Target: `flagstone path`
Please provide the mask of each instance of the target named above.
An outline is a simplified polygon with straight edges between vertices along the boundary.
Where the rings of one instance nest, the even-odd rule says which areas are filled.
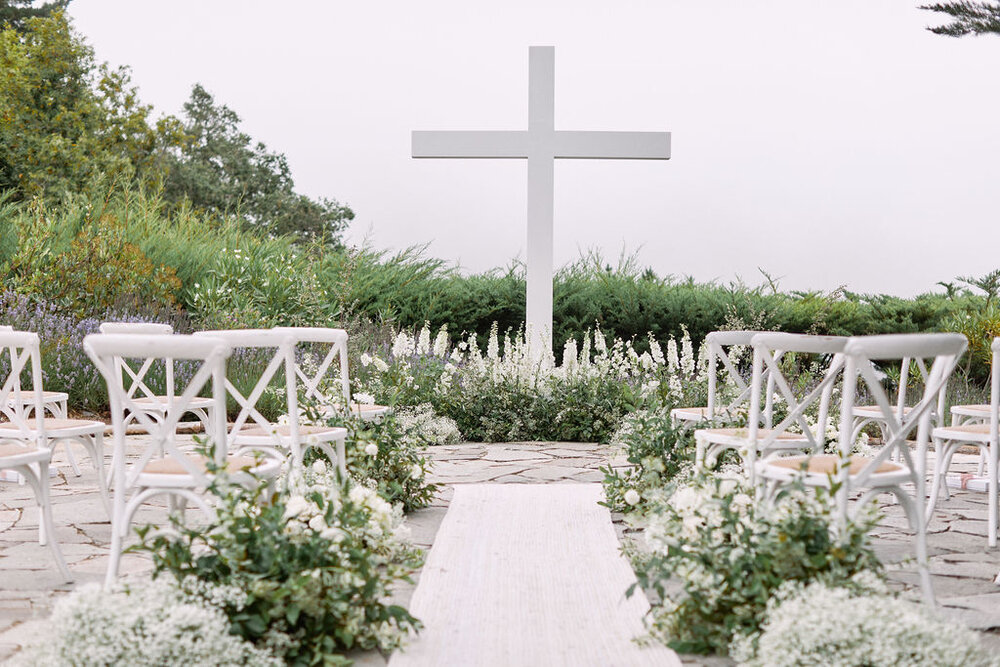
[[[605,445],[566,443],[513,443],[492,445],[466,444],[431,448],[435,466],[432,480],[444,485],[432,505],[407,517],[413,538],[419,546],[430,549],[457,487],[469,484],[494,483],[504,484],[595,483],[604,477],[597,468],[607,464],[626,465]],[[1000,586],[993,582],[1000,569],[1000,550],[985,547],[985,494],[958,490],[950,500],[942,502],[930,526],[929,540],[935,588],[943,613],[981,631],[982,640],[1000,652]],[[48,550],[37,545],[37,511],[29,488],[0,482],[0,662],[36,636],[55,599],[73,588],[61,583]],[[81,449],[77,450],[84,476],[74,478],[61,450],[54,457],[59,476],[52,481],[56,533],[78,584],[103,580],[111,527],[97,496],[95,476]],[[889,505],[883,525],[877,529],[876,547],[883,560],[898,567],[891,574],[893,580],[909,594],[915,591],[915,574],[909,560],[913,542],[898,507]],[[124,573],[140,574],[150,568],[147,560],[135,554],[122,559]],[[363,667],[384,667],[387,659],[376,652],[354,656]],[[622,539],[641,545],[638,534],[616,518],[616,530]],[[681,655],[687,664],[727,664],[725,660]],[[956,472],[972,472],[975,458],[961,455]],[[408,586],[396,593],[396,601],[409,605],[414,589]],[[164,509],[143,509],[144,520],[161,521]],[[133,436],[129,438],[138,451],[142,436]]]

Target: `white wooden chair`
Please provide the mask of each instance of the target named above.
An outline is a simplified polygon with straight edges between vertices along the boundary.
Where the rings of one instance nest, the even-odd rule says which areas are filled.
[[[927,565],[925,505],[925,476],[927,448],[931,432],[932,414],[967,344],[962,334],[896,334],[852,338],[844,348],[845,365],[839,436],[839,455],[768,456],[756,464],[756,476],[769,487],[768,497],[779,485],[799,479],[808,486],[830,488],[836,483],[838,520],[842,527],[873,498],[883,493],[893,493],[903,508],[915,534],[915,548],[921,584],[927,602],[933,606],[934,598]],[[921,400],[900,418],[896,406],[886,393],[873,363],[904,358],[932,359]],[[854,408],[859,379],[867,388],[882,412],[887,436],[883,446],[875,457],[851,456],[856,429]],[[907,438],[916,430],[916,450],[912,453]],[[858,500],[849,513],[849,497],[859,494]],[[908,492],[904,486],[913,486],[914,492]]]
[[[749,384],[737,367],[738,360],[733,357],[733,352],[740,347],[749,348],[752,339],[759,331],[739,330],[741,331],[713,331],[707,335],[705,341],[708,351],[708,391],[707,406],[674,408],[670,412],[673,424],[710,422],[716,419],[731,420],[736,417],[740,407],[748,404],[750,393]],[[719,405],[720,397],[718,378],[718,368],[720,361],[725,372],[726,384],[732,384],[738,393],[736,397],[723,405]]]
[[[55,418],[68,419],[68,394],[63,392],[43,391],[42,396],[44,409],[48,411]],[[27,389],[22,396],[23,403],[21,407],[29,411],[34,410],[34,402],[33,391]],[[68,457],[76,475],[80,475],[79,469],[71,452],[69,452]],[[14,331],[13,327],[4,325],[0,325],[0,332],[9,332]],[[12,396],[11,401],[15,400]]]
[[[110,583],[116,578],[124,538],[137,509],[155,496],[167,495],[171,508],[178,500],[182,509],[189,501],[211,518],[215,512],[204,499],[204,491],[211,481],[205,457],[200,453],[181,448],[176,441],[176,424],[202,390],[211,387],[213,408],[219,414],[225,414],[225,362],[231,352],[228,345],[219,338],[156,334],[93,334],[85,338],[83,347],[107,383],[114,434],[114,451],[111,557],[105,582]],[[182,392],[165,395],[168,409],[163,419],[157,420],[135,403],[118,365],[117,359],[135,360],[141,363],[178,359],[185,359],[200,363],[195,373]],[[281,461],[229,454],[227,450],[225,422],[220,419],[213,422],[214,430],[206,435],[206,444],[212,447],[215,462],[226,469],[235,481],[249,485],[278,475]],[[135,420],[147,429],[149,436],[137,460],[126,464],[126,413],[135,415]]]
[[[49,466],[52,452],[50,446],[43,409],[38,409],[43,403],[39,343],[37,334],[8,331],[0,332],[0,357],[9,353],[10,371],[0,388],[0,412],[5,420],[0,423],[0,470],[11,470],[19,474],[33,490],[40,511],[39,530],[39,543],[49,545],[61,573],[68,583],[73,580],[56,540],[49,491]],[[33,387],[28,397],[20,388],[20,377],[23,372],[31,372]],[[29,419],[24,401],[26,397],[35,408]]]
[[[932,437],[935,445],[936,459],[927,515],[930,520],[940,494],[947,493],[948,486],[947,473],[953,456],[962,445],[976,446],[986,460],[985,478],[981,467],[976,476],[962,476],[958,481],[961,488],[985,491],[988,495],[988,545],[994,548],[997,544],[998,519],[998,463],[1000,456],[1000,442],[998,438],[998,425],[1000,421],[1000,338],[995,338],[992,343],[991,404],[987,406],[986,421],[981,422],[982,416],[976,408],[981,406],[955,406],[966,410],[956,413],[953,407],[952,414],[958,417],[951,426],[943,426],[932,429]]]
[[[138,410],[159,421],[164,419],[168,408],[166,397],[174,394],[174,359],[163,359],[164,368],[166,395],[158,395],[147,385],[147,378],[153,364],[151,359],[135,368],[120,357],[116,363],[126,379],[129,394]],[[104,322],[99,326],[100,333],[121,334],[173,335],[173,329],[169,324],[149,323]],[[196,417],[202,424],[205,433],[211,432],[213,415],[211,411],[213,403],[211,399],[203,397],[194,397],[188,408],[188,412]],[[126,416],[125,426],[137,420],[137,412],[130,411]]]
[[[299,352],[295,357],[295,370],[305,389],[305,399],[326,401],[330,393],[324,393],[323,385],[327,375],[334,367],[332,362],[337,361],[339,365],[339,383],[343,398],[343,405],[350,406],[351,413],[365,420],[374,420],[382,418],[391,412],[391,407],[373,404],[362,404],[352,400],[350,386],[347,344],[349,335],[342,329],[311,327],[279,327],[274,330],[286,332],[292,336],[293,342]],[[304,368],[302,354],[313,350],[301,349],[307,346],[311,347],[329,345],[327,352],[320,363],[313,368]]]
[[[61,444],[65,446],[66,456],[76,477],[82,474],[70,444],[76,442],[83,446],[97,474],[101,501],[109,511],[103,455],[103,437],[106,426],[102,421],[79,419],[70,419],[65,416],[45,416],[47,411],[51,414],[66,414],[65,409],[55,410],[45,402],[46,391],[40,391],[41,401],[37,401],[37,395],[34,389],[22,390],[20,377],[13,377],[12,382],[15,390],[3,403],[8,409],[21,414],[25,419],[37,412],[43,416],[48,447],[52,449]],[[41,370],[39,366],[38,378],[33,377],[31,381],[41,388]],[[9,422],[5,424],[0,423],[0,434],[14,426]],[[12,356],[16,353],[12,347],[9,351]]]
[[[273,349],[273,355],[248,394],[244,395],[232,382],[230,378],[226,378],[226,390],[238,405],[239,411],[229,430],[228,445],[233,451],[248,450],[264,450],[291,456],[293,468],[301,468],[305,450],[311,446],[318,446],[339,467],[341,474],[346,476],[346,462],[345,445],[347,434],[346,428],[304,424],[299,406],[297,366],[295,360],[295,338],[288,329],[199,331],[195,336],[208,336],[221,338],[233,349]],[[284,394],[288,424],[273,424],[257,409],[260,400],[282,368],[284,372]]]
[[[726,450],[732,449],[738,452],[752,475],[754,461],[760,456],[776,451],[798,451],[822,449],[822,444],[807,427],[803,412],[815,400],[822,398],[820,423],[826,419],[834,377],[841,371],[842,361],[838,356],[847,341],[846,337],[822,336],[776,332],[757,333],[751,340],[754,351],[753,369],[748,393],[750,406],[747,426],[696,429],[696,465],[713,465],[718,456]],[[796,396],[779,368],[784,355],[790,352],[811,355],[834,355],[823,382],[804,398]],[[787,403],[788,415],[778,427],[772,425],[775,392]]]

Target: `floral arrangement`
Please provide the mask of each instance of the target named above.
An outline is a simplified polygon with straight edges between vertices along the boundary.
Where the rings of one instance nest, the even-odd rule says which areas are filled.
[[[243,609],[248,596],[231,587],[202,587],[200,595],[184,590],[169,578],[164,577],[150,582],[121,584],[107,591],[98,584],[84,585],[57,601],[43,639],[16,656],[12,664],[40,666],[77,665],[81,667],[101,667],[107,665],[131,665],[135,667],[188,667],[192,665],[225,666],[277,667],[285,663],[265,648],[259,648],[230,632],[230,620],[222,608],[222,601],[236,609]]]
[[[779,496],[773,504],[756,503],[751,485],[737,475],[698,475],[669,487],[651,501],[645,520],[645,537],[650,553],[633,558],[639,583],[658,600],[651,609],[650,634],[679,651],[697,653],[726,652],[733,636],[757,633],[765,617],[769,598],[784,582],[843,581],[862,571],[881,572],[881,566],[869,543],[868,532],[876,518],[870,515],[852,522],[838,535],[831,514],[832,498],[803,488]]]
[[[399,408],[396,413],[400,427],[405,432],[422,439],[429,445],[458,444],[464,440],[456,422],[452,419],[435,413],[433,407],[429,402],[415,406]]]
[[[355,391],[371,395],[379,402],[405,407],[429,403],[438,414],[452,418],[467,439],[482,441],[552,440],[607,441],[624,415],[642,406],[653,407],[703,399],[707,380],[707,352],[704,347],[697,354],[686,332],[680,342],[669,340],[666,351],[650,336],[647,350],[639,353],[630,341],[608,341],[599,329],[586,333],[579,345],[576,339],[565,341],[560,364],[552,354],[538,359],[531,355],[523,335],[500,334],[494,324],[482,350],[474,333],[451,347],[444,327],[433,337],[427,324],[415,337],[400,331],[389,349],[362,355],[360,367],[352,379]]]
[[[666,484],[693,466],[694,452],[694,435],[691,426],[676,425],[671,418],[669,408],[658,408],[651,410],[640,410],[625,416],[621,425],[612,438],[610,443],[622,449],[630,466],[625,468],[601,468],[605,475],[604,488],[607,506],[617,512],[642,512],[650,501],[658,496]]]
[[[945,621],[925,606],[892,596],[878,579],[862,574],[854,577],[848,586],[835,586],[819,581],[803,586],[801,582],[790,582],[779,589],[768,604],[760,634],[738,638],[730,652],[745,667],[789,667],[800,665],[895,667],[901,665],[934,665],[940,667],[984,667],[1000,664],[1000,660],[987,654],[976,633],[963,626]]]
[[[263,485],[250,489],[227,483],[221,470],[209,490],[217,497],[217,517],[206,526],[189,527],[172,518],[172,531],[153,534],[149,526],[139,530],[141,543],[134,549],[152,554],[155,576],[169,575],[192,590],[234,587],[245,592],[245,599],[221,602],[233,634],[293,664],[350,664],[344,654],[359,649],[393,650],[420,623],[403,608],[387,602],[396,583],[406,580],[423,558],[408,542],[401,512],[382,499],[374,489],[341,480],[321,460],[269,491]]]

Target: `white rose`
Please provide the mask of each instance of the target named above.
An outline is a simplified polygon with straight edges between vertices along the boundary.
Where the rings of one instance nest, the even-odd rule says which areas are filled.
[[[378,448],[377,444],[373,443],[369,443],[365,448],[365,453],[369,456],[376,456],[378,453]]]
[[[322,531],[326,527],[325,518],[321,515],[317,515],[309,520],[308,524],[311,529],[315,531]]]
[[[641,498],[639,493],[634,489],[629,489],[624,495],[624,499],[627,504],[633,506],[639,503]]]

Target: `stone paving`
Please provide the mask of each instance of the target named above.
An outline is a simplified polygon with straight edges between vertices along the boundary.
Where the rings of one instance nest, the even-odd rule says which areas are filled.
[[[54,459],[57,475],[51,482],[57,537],[77,582],[63,585],[47,548],[37,545],[37,512],[30,487],[0,482],[0,661],[5,659],[38,636],[54,599],[82,583],[103,581],[111,526],[96,491],[96,477],[82,449],[74,449],[84,475],[73,476],[61,447]],[[525,483],[601,482],[601,465],[626,466],[607,445],[575,443],[508,443],[504,444],[466,444],[431,448],[435,465],[431,480],[443,485],[432,505],[407,517],[415,544],[429,549],[457,484],[490,482]],[[1000,586],[993,582],[1000,571],[1000,550],[987,548],[985,536],[986,494],[955,490],[950,500],[941,502],[928,530],[935,589],[944,614],[981,631],[982,640],[1000,651]],[[917,596],[911,539],[899,506],[885,506],[886,517],[875,533],[878,553],[892,568],[891,578],[908,595]],[[140,555],[125,555],[121,572],[136,577],[149,570],[149,561]],[[165,506],[140,510],[140,522],[160,522],[165,518]],[[376,652],[353,656],[361,666],[384,666],[385,658]],[[959,455],[954,471],[972,472],[976,458]],[[638,533],[617,519],[621,539],[635,541]],[[686,664],[728,664],[725,660],[686,656]],[[408,586],[396,592],[396,602],[407,604],[415,586]],[[129,449],[139,452],[143,436],[131,436]]]

